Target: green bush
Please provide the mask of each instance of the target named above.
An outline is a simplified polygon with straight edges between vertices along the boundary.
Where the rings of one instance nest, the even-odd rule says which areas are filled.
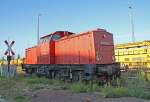
[[[127,84],[128,92],[128,96],[131,97],[135,97],[139,98],[150,99],[150,93],[147,89],[146,91],[146,84],[147,84],[145,80],[141,79],[136,79],[138,80],[132,80],[128,81],[128,86]]]
[[[146,99],[150,99],[150,92],[146,91],[148,92],[144,91],[144,89],[142,88],[138,88],[136,87],[132,89],[133,88],[119,87],[114,87],[110,86],[108,87],[104,87],[106,88],[102,89],[102,95],[107,98],[112,98],[127,97],[134,97]]]
[[[106,86],[106,87],[102,89],[102,93],[104,97],[109,97],[113,98],[118,97],[134,97],[146,99],[150,99],[150,93],[147,89],[146,91],[146,88],[148,86],[149,82],[148,82],[144,71],[143,70],[139,70],[139,72],[137,74],[135,79],[128,79],[128,77],[126,76],[122,76],[121,78],[114,81],[108,86]]]

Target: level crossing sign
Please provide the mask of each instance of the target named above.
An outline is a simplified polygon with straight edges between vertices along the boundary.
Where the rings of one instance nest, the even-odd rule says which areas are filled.
[[[4,41],[6,45],[8,48],[5,52],[4,54],[7,56],[10,56],[15,55],[14,51],[12,49],[13,44],[14,46],[15,41],[13,41],[9,44],[10,43],[6,40]]]
[[[13,44],[14,46],[15,41],[12,41],[9,45],[9,41],[5,40],[4,42],[8,48],[5,52],[4,54],[7,56],[8,66],[8,73],[10,70],[10,66],[11,56],[15,55],[15,54],[12,49]]]

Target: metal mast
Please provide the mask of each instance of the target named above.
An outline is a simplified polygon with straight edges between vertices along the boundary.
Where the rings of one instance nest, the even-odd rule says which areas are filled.
[[[134,25],[133,14],[133,10],[132,6],[129,6],[130,13],[129,17],[130,16],[131,27],[132,37],[132,42],[135,42],[135,36],[134,29]]]
[[[38,18],[37,27],[37,44],[39,44],[39,38],[40,34],[39,36],[40,29],[39,31],[40,27],[40,16],[42,16],[42,14],[38,14]]]

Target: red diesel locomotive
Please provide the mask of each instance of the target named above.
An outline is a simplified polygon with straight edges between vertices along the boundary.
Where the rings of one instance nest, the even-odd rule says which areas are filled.
[[[103,29],[97,29],[77,34],[66,31],[57,31],[48,35],[41,37],[38,45],[31,48],[26,49],[26,60],[24,65],[23,66],[24,71],[29,74],[45,75],[51,78],[65,79],[76,80],[90,80],[93,76],[97,76],[95,77],[100,80],[105,79],[105,81],[109,79],[115,78],[120,75],[120,68],[119,64],[115,63],[114,49],[113,36],[112,34]]]

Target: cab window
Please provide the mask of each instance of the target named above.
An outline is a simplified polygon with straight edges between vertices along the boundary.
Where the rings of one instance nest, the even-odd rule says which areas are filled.
[[[54,34],[53,36],[52,34],[52,40],[56,41],[60,39],[62,37],[58,34]]]

